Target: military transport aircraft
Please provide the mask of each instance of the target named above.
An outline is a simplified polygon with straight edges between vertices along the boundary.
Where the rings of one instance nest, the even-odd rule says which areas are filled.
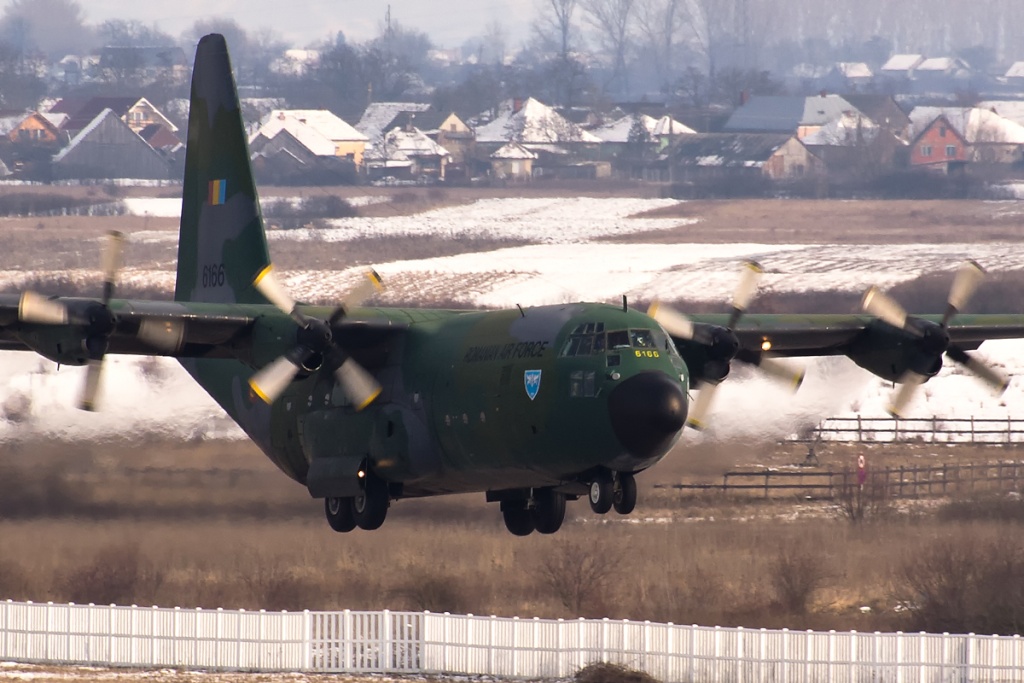
[[[499,502],[507,530],[517,535],[556,532],[562,524],[567,500],[587,495],[594,512],[629,514],[636,504],[635,474],[657,463],[677,441],[686,421],[698,428],[706,418],[714,387],[728,375],[732,360],[748,363],[795,385],[802,375],[776,357],[842,354],[882,378],[903,383],[892,408],[898,412],[910,399],[914,388],[938,372],[946,355],[998,389],[1007,381],[968,354],[986,339],[1024,337],[1024,315],[957,315],[983,274],[978,264],[966,263],[956,275],[945,315],[915,318],[877,289],[865,296],[865,315],[745,315],[760,268],[746,265],[730,313],[687,317],[656,303],[647,314],[623,305],[584,303],[489,311],[464,311],[360,307],[381,283],[374,273],[335,308],[295,304],[272,270],[226,43],[220,35],[208,35],[199,42],[193,74],[174,301],[146,301],[113,299],[122,237],[112,233],[103,260],[104,286],[100,298],[43,297],[32,292],[0,295],[0,348],[31,350],[59,363],[88,366],[81,408],[94,409],[105,353],[174,356],[284,473],[324,500],[327,520],[335,531],[380,528],[393,499],[482,491],[489,502]],[[704,385],[691,409],[688,394],[697,385]]]

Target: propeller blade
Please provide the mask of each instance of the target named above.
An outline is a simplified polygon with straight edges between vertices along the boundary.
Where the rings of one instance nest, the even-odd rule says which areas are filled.
[[[704,384],[698,393],[697,397],[688,413],[686,425],[698,431],[703,431],[706,426],[706,421],[718,384],[709,382]]]
[[[948,299],[948,307],[941,324],[945,327],[950,319],[958,312],[963,310],[987,273],[975,260],[968,260],[959,268],[953,282]]]
[[[102,300],[104,305],[108,304],[112,296],[118,272],[123,262],[123,256],[125,236],[121,231],[112,230],[108,232],[101,259],[101,266],[103,278],[103,291]]]
[[[1000,394],[1006,390],[1009,384],[1009,379],[959,347],[951,346],[946,353],[949,358],[964,367]]]
[[[693,339],[695,335],[695,325],[690,319],[673,308],[654,299],[648,308],[647,315],[659,323],[671,336],[689,340]]]
[[[764,270],[756,261],[746,261],[734,294],[730,320],[728,325],[730,329],[734,328],[742,314],[746,310],[756,293],[759,280]]]
[[[928,379],[924,376],[912,371],[907,371],[901,379],[901,384],[895,395],[891,404],[886,410],[894,417],[903,417],[906,409],[920,386]]]
[[[260,293],[273,305],[283,312],[294,318],[297,314],[295,302],[274,274],[273,265],[267,265],[254,279],[253,284]]]
[[[794,391],[800,388],[805,377],[806,372],[804,368],[784,362],[784,361],[771,357],[762,355],[759,362],[754,363],[760,370],[773,379],[781,381],[785,383]]]
[[[145,318],[140,324],[137,336],[141,340],[155,349],[171,354],[177,352],[181,347],[184,338],[185,326],[184,322],[179,320],[164,320],[156,318]]]
[[[364,275],[353,289],[348,292],[343,298],[341,304],[346,310],[350,310],[361,305],[365,301],[383,290],[382,280],[376,270],[370,269]]]
[[[31,291],[25,291],[21,296],[19,303],[18,317],[21,322],[44,324],[68,324],[69,317],[67,308],[62,303]]]
[[[300,369],[297,363],[287,355],[278,358],[267,365],[249,379],[249,386],[258,397],[266,403],[271,404],[282,394],[298,373]]]
[[[862,310],[876,316],[894,327],[916,331],[912,328],[906,328],[908,315],[900,304],[876,287],[872,286],[864,294],[861,304]]]
[[[350,358],[346,358],[335,371],[335,376],[339,384],[346,395],[352,402],[357,411],[364,409],[373,402],[382,391],[382,387],[371,374]]]
[[[88,360],[85,382],[78,406],[81,410],[92,412],[96,410],[96,403],[99,391],[103,365],[102,357]]]

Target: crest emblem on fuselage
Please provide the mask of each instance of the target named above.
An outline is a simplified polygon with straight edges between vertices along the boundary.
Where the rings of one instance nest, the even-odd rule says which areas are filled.
[[[540,370],[526,370],[524,373],[524,382],[526,392],[531,401],[535,399],[539,391],[542,371]]]

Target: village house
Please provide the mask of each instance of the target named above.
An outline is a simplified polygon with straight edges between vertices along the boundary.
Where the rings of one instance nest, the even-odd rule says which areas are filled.
[[[903,82],[908,81],[914,77],[915,69],[925,61],[924,55],[916,54],[894,54],[882,65],[878,72],[880,76],[892,82]]]
[[[967,145],[962,161],[973,163],[998,164],[1012,164],[1021,161],[1024,154],[1024,125],[1003,117],[991,110],[978,107],[916,107],[910,114],[916,147],[923,145],[932,147],[934,153],[938,156],[938,148],[932,143],[938,143],[943,148],[947,147],[934,137],[934,130],[950,130]],[[922,143],[921,138],[927,132],[929,137]],[[959,142],[953,141],[947,144],[957,146]],[[953,161],[960,161],[959,157],[953,157]],[[944,139],[945,134],[936,136]]]
[[[856,107],[839,95],[823,93],[815,96],[754,96],[733,112],[723,128],[723,132],[740,133],[779,133],[794,134],[801,139],[848,112],[856,112]]]
[[[55,179],[116,179],[120,178],[165,180],[171,176],[171,168],[167,160],[126,124],[116,112],[106,108],[90,124],[84,128],[58,153],[53,157],[52,172]]]
[[[797,179],[816,175],[824,170],[823,164],[796,136],[781,134],[714,133],[682,136],[669,151],[669,161],[672,166],[674,180],[678,181],[734,178],[738,180],[754,178],[777,181]]]
[[[367,137],[328,110],[273,110],[251,141],[252,148],[259,148],[279,134],[285,131],[315,156],[346,158],[358,167],[362,165],[367,141]],[[254,153],[260,149],[253,149]]]
[[[962,170],[969,160],[969,143],[950,123],[944,115],[939,115],[923,128],[911,144],[910,165],[916,167],[948,174]]]
[[[133,97],[94,97],[85,99],[77,98],[65,98],[57,101],[49,110],[48,114],[64,114],[68,117],[61,130],[73,135],[87,126],[106,110],[111,110],[136,133],[153,124],[159,124],[174,133],[178,132],[179,128],[157,108],[145,98]]]
[[[401,180],[413,180],[423,182],[444,181],[446,176],[446,168],[450,158],[448,151],[416,128],[408,130],[397,126],[384,134],[364,156],[367,172],[371,179],[381,179],[391,177]]]
[[[473,157],[476,137],[473,129],[454,112],[445,113],[434,109],[421,111],[402,111],[386,126],[385,130],[401,128],[407,131],[418,130],[447,150],[451,158],[447,166],[446,176],[456,172],[465,178],[468,172],[467,164]]]
[[[532,179],[533,163],[539,156],[516,142],[509,142],[491,154],[491,175],[494,179],[504,181],[526,181]]]
[[[21,119],[7,134],[11,142],[26,144],[55,145],[61,142],[61,126],[67,119],[66,115],[58,114],[43,113],[32,111]]]

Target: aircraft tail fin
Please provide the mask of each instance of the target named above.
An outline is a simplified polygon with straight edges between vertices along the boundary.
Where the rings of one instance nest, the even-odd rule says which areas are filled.
[[[247,141],[226,43],[222,35],[210,34],[200,40],[197,48],[192,79],[175,292],[175,300],[223,303],[267,303],[253,285],[253,280],[270,262],[261,211],[252,172]]]

